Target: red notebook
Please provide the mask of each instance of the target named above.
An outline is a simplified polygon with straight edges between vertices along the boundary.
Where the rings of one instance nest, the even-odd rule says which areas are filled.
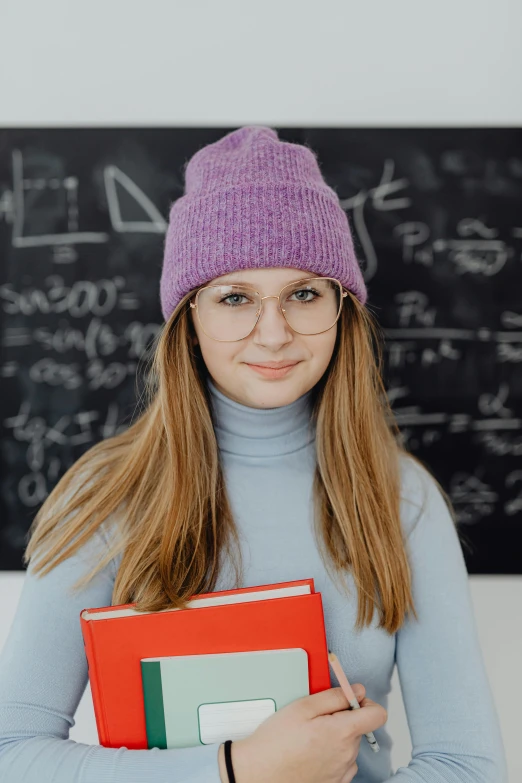
[[[106,747],[137,749],[148,749],[140,659],[148,657],[249,651],[301,647],[308,653],[310,695],[331,687],[326,635],[321,594],[314,591],[314,579],[300,580],[201,594],[191,599],[189,608],[147,613],[136,612],[134,604],[130,604],[81,610],[80,619],[86,654],[99,742]],[[215,601],[235,601],[217,605]]]

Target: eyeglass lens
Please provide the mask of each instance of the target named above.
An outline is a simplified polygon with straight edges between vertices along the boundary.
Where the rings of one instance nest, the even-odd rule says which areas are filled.
[[[261,307],[261,296],[251,288],[245,285],[216,285],[200,290],[198,300],[198,313],[204,332],[216,340],[229,341],[243,339],[253,330]],[[280,301],[288,324],[295,331],[302,334],[315,334],[326,330],[334,325],[339,313],[342,290],[338,281],[325,278],[311,278],[307,280],[290,284],[281,291]]]

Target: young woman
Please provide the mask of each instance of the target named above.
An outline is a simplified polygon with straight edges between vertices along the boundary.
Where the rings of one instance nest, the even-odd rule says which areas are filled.
[[[231,745],[236,783],[383,783],[507,782],[505,759],[499,724],[478,641],[464,560],[448,500],[428,470],[401,449],[380,376],[380,333],[366,305],[367,294],[354,251],[348,222],[334,191],[323,181],[314,152],[305,146],[281,142],[272,128],[246,126],[197,151],[186,168],[186,192],[171,208],[160,289],[165,326],[156,344],[145,409],[124,433],[93,446],[62,478],[37,514],[25,556],[29,564],[17,612],[0,660],[0,779],[14,783],[229,783],[221,744],[169,750],[131,750],[82,745],[67,738],[89,677],[78,618],[82,608],[134,602],[141,611],[180,606],[197,593],[311,577],[322,594],[328,642],[352,681],[362,709],[351,711],[339,687],[298,700],[271,716],[249,736]],[[410,764],[392,773],[386,707],[395,663],[398,668],[413,748]],[[382,750],[375,755],[361,736],[372,729]]]

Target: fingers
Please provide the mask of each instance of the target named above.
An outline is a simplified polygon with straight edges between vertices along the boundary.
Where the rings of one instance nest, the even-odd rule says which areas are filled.
[[[340,686],[319,692],[299,699],[293,704],[298,704],[300,709],[302,709],[308,719],[312,719],[317,716],[329,714],[342,710],[347,710],[350,705]]]
[[[360,683],[354,683],[356,684],[352,684],[352,690],[353,690],[356,697],[359,702],[365,697],[366,693],[366,691],[365,686]]]
[[[363,698],[360,704],[361,709],[357,710],[351,710],[346,713],[346,719],[357,735],[361,735],[377,729],[381,727],[387,722],[388,716],[387,710],[381,705],[368,698]]]
[[[310,719],[320,715],[331,714],[338,711],[349,709],[349,703],[344,693],[340,687],[335,687],[303,698],[299,700],[300,706],[306,713],[306,717]],[[355,683],[352,688],[359,703],[364,699],[366,692],[365,686],[359,683]]]

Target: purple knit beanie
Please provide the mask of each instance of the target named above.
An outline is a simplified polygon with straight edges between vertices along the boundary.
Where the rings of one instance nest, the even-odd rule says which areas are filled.
[[[307,270],[318,276],[335,277],[365,305],[367,292],[355,252],[347,217],[334,190],[324,182],[315,153],[308,147],[279,140],[275,129],[263,126],[244,126],[197,151],[188,162],[185,172],[185,194],[177,199],[171,207],[165,241],[160,290],[162,312],[166,322],[185,294],[217,277],[240,269],[264,267],[293,267]]]

